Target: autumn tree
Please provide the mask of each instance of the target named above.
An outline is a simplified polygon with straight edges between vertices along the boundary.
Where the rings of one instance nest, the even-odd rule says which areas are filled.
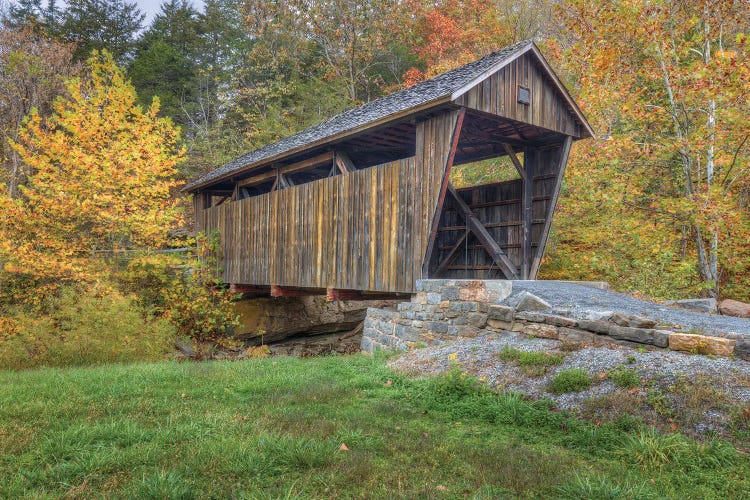
[[[32,277],[36,281],[55,283],[90,279],[92,270],[92,253],[132,247],[161,246],[179,214],[171,192],[175,186],[174,175],[182,154],[175,146],[179,133],[168,120],[158,117],[158,99],[146,111],[136,105],[136,93],[108,52],[95,52],[88,61],[84,77],[67,79],[66,95],[55,100],[52,116],[44,120],[35,109],[23,125],[14,148],[31,172],[27,185],[21,187],[21,198],[12,199],[5,190],[0,195],[0,259],[8,272]]]
[[[571,172],[582,185],[571,182],[574,219],[579,224],[584,207],[592,212],[601,209],[618,219],[620,228],[629,220],[630,233],[620,238],[605,237],[641,249],[642,260],[648,264],[661,261],[668,269],[686,271],[682,263],[692,261],[692,274],[699,279],[697,288],[717,297],[725,284],[736,291],[747,288],[748,228],[747,196],[750,124],[747,119],[750,82],[747,27],[750,22],[750,10],[745,2],[708,0],[634,1],[574,0],[561,6],[562,24],[569,27],[574,43],[565,51],[564,64],[577,67],[579,98],[604,140],[576,153],[571,160]],[[579,235],[589,240],[588,244],[566,248],[591,259],[604,242],[591,235]],[[691,290],[689,278],[682,283],[683,292]]]
[[[406,39],[422,63],[422,68],[414,66],[404,75],[405,83],[410,85],[472,61],[510,44],[527,39],[540,39],[552,30],[552,7],[554,3],[550,0],[443,0],[437,1],[407,0],[404,20],[411,28],[404,31]]]
[[[71,62],[73,47],[69,44],[63,44],[47,38],[28,28],[19,31],[0,27],[0,183],[5,184],[9,195],[16,198],[19,194],[19,187],[29,173],[28,167],[22,162],[20,157],[11,147],[11,143],[18,140],[18,134],[23,120],[34,108],[42,116],[46,116],[50,113],[51,104],[58,95],[64,92],[64,79],[73,75],[79,69]]]

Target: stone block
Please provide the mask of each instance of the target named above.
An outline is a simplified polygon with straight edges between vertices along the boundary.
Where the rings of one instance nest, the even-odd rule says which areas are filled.
[[[510,295],[512,288],[512,282],[503,280],[456,280],[455,284],[459,289],[459,300],[488,303],[498,303],[505,299]]]
[[[436,292],[428,292],[426,297],[427,303],[427,304],[434,305],[439,305],[442,300],[443,300],[441,294]]]
[[[732,356],[735,352],[737,341],[733,339],[678,333],[671,333],[669,336],[669,348],[674,350],[699,354],[710,354],[724,356]]]
[[[551,325],[563,327],[574,328],[576,327],[578,323],[575,319],[569,318],[562,316],[550,314],[544,314],[544,322]]]
[[[660,347],[667,347],[669,340],[669,335],[662,331],[639,328],[635,328],[616,325],[610,325],[608,335],[619,340],[623,340]]]
[[[726,299],[720,302],[718,307],[721,314],[743,318],[750,318],[750,304],[730,299]]]
[[[460,289],[456,286],[445,286],[440,292],[442,300],[446,300],[450,301],[459,299],[459,293]]]
[[[398,314],[395,311],[387,309],[372,308],[368,308],[366,313],[366,317],[372,318],[390,320],[394,315]]]
[[[656,326],[656,322],[648,318],[639,316],[620,314],[622,313],[615,313],[611,316],[610,321],[620,326],[636,328],[652,328]]]
[[[558,336],[559,340],[581,343],[590,343],[596,341],[596,334],[591,332],[574,328],[560,327],[558,330]]]
[[[463,302],[457,301],[459,302],[451,302],[450,310],[461,312],[466,312],[477,311],[478,307],[476,302]]]
[[[682,308],[702,312],[713,313],[717,313],[718,311],[717,303],[715,298],[699,298],[697,299],[685,299],[676,301],[673,305]]]
[[[488,316],[489,315],[477,312],[473,312],[475,313],[470,313],[466,316],[468,320],[468,324],[473,327],[478,328],[483,328],[487,323]]]
[[[750,340],[737,340],[735,346],[734,351],[734,355],[742,359],[746,360],[750,360]]]
[[[411,326],[415,328],[422,328],[424,327],[424,323],[423,321],[415,320],[411,322]]]
[[[523,291],[518,295],[516,305],[515,307],[516,311],[543,311],[551,309],[551,305],[543,299],[532,294],[526,291]]]
[[[513,323],[505,321],[493,319],[487,319],[487,325],[493,328],[500,330],[511,330],[513,327]]]
[[[501,305],[490,305],[488,312],[488,318],[495,320],[499,320],[507,322],[512,322],[514,318],[514,312],[513,308],[507,306]]]
[[[412,302],[402,302],[397,305],[397,309],[399,312],[404,311],[423,311],[424,305]]]
[[[403,340],[410,341],[417,341],[421,333],[421,329],[403,325],[397,325],[394,331],[396,337]]]
[[[461,326],[457,327],[456,335],[460,337],[471,338],[475,338],[480,332],[481,334],[481,329],[477,328],[473,326],[468,325],[466,326]]]
[[[544,323],[546,316],[542,313],[527,311],[522,311],[515,313],[515,319],[528,322]]]
[[[444,300],[439,303],[441,309],[445,309],[450,307],[450,301],[448,300]]]
[[[419,292],[413,296],[411,300],[414,303],[422,304],[426,304],[427,302],[427,293],[425,292]]]
[[[590,331],[598,334],[605,335],[609,335],[609,328],[611,325],[609,322],[600,320],[578,320],[578,328],[584,330]]]
[[[528,324],[523,324],[521,331],[526,334],[531,336],[544,338],[555,339],[559,339],[559,333],[558,328],[552,325],[541,323],[532,323]]]
[[[447,333],[449,327],[448,323],[440,321],[433,321],[426,324],[426,327],[431,331],[437,333]]]
[[[445,285],[451,281],[449,280],[417,280],[415,286],[417,292],[439,292]]]
[[[613,311],[604,311],[588,310],[583,313],[584,319],[592,321],[602,320],[606,322],[611,318],[614,313]]]

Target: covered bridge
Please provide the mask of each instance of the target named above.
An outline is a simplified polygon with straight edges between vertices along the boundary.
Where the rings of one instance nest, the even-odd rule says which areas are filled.
[[[535,44],[527,41],[502,49],[479,60],[341,114],[287,138],[248,153],[202,177],[184,188],[193,195],[197,231],[220,231],[224,281],[238,291],[268,293],[275,296],[327,293],[330,299],[354,298],[373,293],[413,293],[416,279],[433,278],[536,279],[550,227],[572,141],[594,135],[588,122]],[[507,155],[517,172],[513,180],[456,189],[450,182],[451,167]]]

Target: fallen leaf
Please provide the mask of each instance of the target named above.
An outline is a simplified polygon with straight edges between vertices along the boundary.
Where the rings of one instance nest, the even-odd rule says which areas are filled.
[[[436,488],[437,490],[442,491],[448,491],[448,488],[442,485],[438,485]]]
[[[339,449],[339,451],[349,451],[349,448],[344,444],[346,443],[342,443]]]
[[[430,434],[426,432],[423,432],[422,435],[422,437],[426,439],[430,437]]]
[[[391,385],[393,384],[392,380],[388,380],[384,385],[387,387],[393,386]]]

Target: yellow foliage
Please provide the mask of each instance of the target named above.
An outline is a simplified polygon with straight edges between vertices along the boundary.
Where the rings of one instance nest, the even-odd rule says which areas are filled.
[[[176,166],[183,156],[177,149],[178,131],[169,120],[158,117],[158,99],[145,111],[138,106],[134,89],[108,53],[94,53],[87,63],[87,75],[83,78],[72,78],[66,82],[67,96],[58,98],[54,104],[52,116],[44,121],[35,110],[26,120],[13,147],[33,173],[26,186],[21,186],[22,197],[14,198],[0,190],[0,256],[6,264],[6,271],[28,275],[41,282],[87,281],[94,275],[92,254],[136,246],[157,246],[164,243],[168,231],[180,218],[178,207],[171,194],[175,187]]]

